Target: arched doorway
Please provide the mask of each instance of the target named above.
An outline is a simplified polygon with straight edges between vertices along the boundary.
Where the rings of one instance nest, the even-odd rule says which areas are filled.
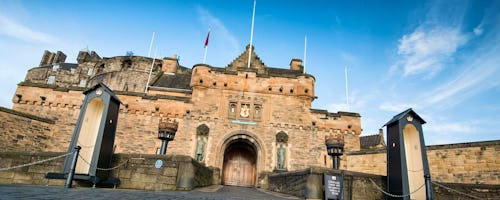
[[[222,184],[227,185],[243,186],[250,187],[255,185],[256,176],[257,156],[257,151],[255,145],[249,141],[241,138],[234,140],[228,144],[224,152],[223,168],[222,173]]]

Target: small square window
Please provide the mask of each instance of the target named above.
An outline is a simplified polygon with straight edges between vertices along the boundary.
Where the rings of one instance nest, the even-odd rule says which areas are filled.
[[[79,87],[86,87],[87,80],[80,80]]]
[[[50,84],[54,84],[55,82],[55,77],[56,76],[53,75],[49,76],[47,83]]]
[[[87,74],[88,76],[89,74],[89,76],[93,74],[93,68],[89,68]]]

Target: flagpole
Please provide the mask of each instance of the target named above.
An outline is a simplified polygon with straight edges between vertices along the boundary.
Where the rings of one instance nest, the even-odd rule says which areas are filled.
[[[209,26],[208,33],[205,43],[204,48],[205,48],[204,53],[203,62],[201,63],[205,64],[206,62],[207,51],[209,38],[211,29]]]
[[[154,42],[155,32],[153,32],[152,37],[150,44],[148,53],[148,57],[150,57],[151,52],[153,43]]]
[[[202,63],[205,64],[206,62],[206,58],[208,45],[206,46],[205,47],[203,61]]]
[[[347,70],[347,66],[345,66],[345,81],[346,95],[347,111],[350,111],[349,99],[348,90],[348,81]]]
[[[252,17],[251,32],[249,48],[248,64],[247,68],[250,68],[251,55],[252,49],[252,44],[254,28],[254,20],[256,4],[256,0],[254,0],[253,12]]]
[[[150,69],[148,78],[147,83],[145,89],[145,93],[147,94],[148,89],[151,76],[155,61],[155,60],[157,53],[157,47],[155,50],[155,56],[153,58],[152,64]]]
[[[306,55],[307,47],[307,35],[305,35],[304,44],[304,55],[303,59],[304,58],[303,71],[304,75],[306,72],[306,57],[307,53]]]

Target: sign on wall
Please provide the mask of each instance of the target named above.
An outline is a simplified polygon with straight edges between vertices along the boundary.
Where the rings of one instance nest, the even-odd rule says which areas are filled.
[[[324,188],[325,194],[324,196],[326,200],[338,200],[343,199],[343,174],[334,174],[336,175],[330,174],[324,174]]]

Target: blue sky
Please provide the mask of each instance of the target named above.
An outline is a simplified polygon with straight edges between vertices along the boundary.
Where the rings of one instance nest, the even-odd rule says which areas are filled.
[[[360,113],[362,117],[363,135],[375,134],[382,125],[399,112],[411,107],[428,122],[424,127],[426,144],[439,144],[500,139],[500,1],[491,0],[471,1],[301,1],[281,0],[267,1],[259,0],[257,4],[253,45],[257,53],[267,66],[287,68],[291,58],[303,58],[304,36],[307,35],[307,56],[306,71],[316,77],[316,94],[319,98],[313,102],[313,108],[326,109],[332,112],[349,110],[346,101],[344,68],[348,67],[350,111]],[[0,1],[0,106],[11,107],[16,84],[23,80],[28,69],[37,66],[45,49],[52,51],[61,50],[68,55],[67,62],[75,62],[78,51],[86,47],[104,57],[123,55],[128,51],[132,51],[137,55],[147,56],[152,32],[156,32],[152,56],[156,50],[158,57],[179,55],[181,65],[190,67],[203,61],[203,46],[208,27],[212,29],[206,62],[213,66],[224,67],[240,54],[249,42],[253,1],[190,1],[186,0],[154,1]]]

